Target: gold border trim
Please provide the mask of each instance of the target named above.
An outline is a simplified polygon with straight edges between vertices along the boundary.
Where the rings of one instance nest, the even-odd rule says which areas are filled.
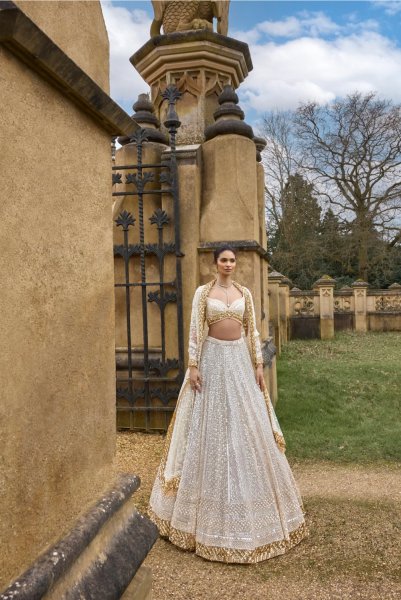
[[[183,550],[192,551],[199,556],[208,560],[229,563],[237,563],[250,564],[263,561],[285,553],[299,543],[309,535],[309,531],[305,521],[296,529],[289,533],[288,539],[279,540],[259,547],[252,550],[245,550],[225,548],[213,546],[207,546],[201,543],[197,543],[194,535],[186,532],[181,531],[171,526],[170,522],[159,517],[149,507],[148,512],[149,518],[155,523],[159,530],[160,535],[166,538],[175,545]]]

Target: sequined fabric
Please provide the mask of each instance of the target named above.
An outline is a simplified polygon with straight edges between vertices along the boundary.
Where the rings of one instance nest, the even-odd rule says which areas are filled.
[[[182,548],[193,551],[207,559],[228,562],[257,562],[285,552],[307,535],[300,496],[284,453],[280,450],[273,431],[271,410],[275,419],[273,407],[268,405],[255,380],[253,364],[244,338],[233,341],[223,341],[205,337],[199,366],[203,390],[193,393],[186,379],[167,438],[165,452],[155,481],[150,500],[149,515],[159,527],[160,533]]]
[[[245,301],[244,297],[237,299],[229,306],[225,305],[225,303],[218,299],[207,297],[206,316],[206,321],[209,326],[214,323],[228,318],[233,319],[243,324],[245,307]]]
[[[189,345],[188,349],[189,359],[188,366],[198,366],[202,352],[203,342],[207,334],[207,322],[206,324],[208,298],[211,288],[216,284],[216,278],[207,284],[197,288],[194,295],[192,307],[189,336]],[[253,364],[256,366],[263,363],[263,359],[261,349],[260,337],[256,327],[256,321],[254,307],[251,293],[247,288],[234,281],[233,284],[241,293],[245,301],[245,310],[242,315],[243,331],[246,337]]]

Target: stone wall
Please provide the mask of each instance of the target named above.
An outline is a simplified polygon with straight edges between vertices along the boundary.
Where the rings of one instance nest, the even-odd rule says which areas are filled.
[[[0,537],[4,550],[0,564],[0,588],[8,584],[35,560],[38,554],[66,532],[76,520],[114,480],[115,427],[114,304],[111,205],[111,177],[110,134],[128,133],[121,124],[131,120],[105,93],[108,89],[108,41],[99,2],[18,2],[19,7],[36,22],[28,19],[10,4],[0,12],[0,82],[2,103],[0,128],[3,144],[0,159],[0,253],[0,274],[2,285],[0,320],[2,399],[0,405],[0,438],[2,442],[0,469]],[[104,89],[99,88],[76,64],[82,66]],[[64,52],[45,36],[44,32],[54,38]],[[92,106],[90,98],[96,95],[98,106]],[[69,94],[60,91],[63,85]]]
[[[273,272],[269,274],[270,312],[277,348],[281,347],[282,340],[286,336],[290,339],[303,339],[312,338],[331,339],[336,331],[351,330],[362,332],[369,331],[401,331],[401,285],[395,282],[386,289],[371,289],[367,283],[358,279],[349,287],[345,286],[339,290],[335,290],[335,280],[326,275],[319,279],[312,290],[301,290],[291,286],[291,282],[279,273]],[[279,287],[281,291],[281,298],[276,294]]]
[[[18,0],[14,3],[48,36],[90,77],[106,92],[109,93],[109,42],[100,3],[96,0],[79,1],[73,0],[52,1],[51,9],[49,9],[49,0]]]

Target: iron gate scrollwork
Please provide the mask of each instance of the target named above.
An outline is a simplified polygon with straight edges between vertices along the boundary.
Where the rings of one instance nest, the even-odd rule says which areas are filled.
[[[122,243],[113,245],[115,260],[123,260],[123,281],[115,281],[116,295],[121,288],[125,293],[126,346],[123,350],[123,358],[117,362],[117,425],[121,428],[145,430],[166,430],[177,398],[184,374],[182,286],[180,235],[179,202],[176,150],[176,135],[180,122],[175,110],[175,104],[181,94],[174,86],[168,86],[161,96],[168,102],[167,117],[164,123],[170,138],[170,148],[166,158],[154,163],[143,162],[143,152],[147,137],[146,129],[137,130],[130,141],[135,143],[137,161],[133,164],[113,165],[113,197],[123,196],[125,207],[114,221],[122,234]],[[176,306],[174,319],[169,311],[169,345],[166,339],[166,325],[167,313],[171,304]],[[144,215],[147,201],[152,203],[153,211],[146,224]],[[157,242],[147,242],[146,238],[151,228],[157,231]],[[158,306],[158,317],[149,318],[150,305]],[[160,326],[156,334],[160,340],[156,348],[154,342],[156,320]],[[149,328],[151,324],[153,343],[149,343]],[[177,356],[171,356],[171,346],[177,350]],[[137,301],[136,305],[133,297],[139,288]],[[141,337],[141,344],[133,343],[133,335],[137,341]],[[166,240],[166,228],[170,235],[170,240]],[[120,184],[125,184],[124,190],[118,189]],[[166,265],[170,276],[166,276]],[[153,276],[149,276],[150,266]],[[128,197],[130,205],[127,211]]]

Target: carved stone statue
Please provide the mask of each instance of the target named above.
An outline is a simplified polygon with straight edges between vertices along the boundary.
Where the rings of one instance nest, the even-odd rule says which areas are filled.
[[[207,29],[213,31],[213,18],[217,18],[217,32],[223,35],[227,35],[228,31],[228,20],[229,4],[230,0],[211,1],[179,0],[152,0],[152,4],[154,9],[154,19],[151,26],[150,33],[151,37],[159,35],[162,25],[164,34],[180,31],[188,30]]]

